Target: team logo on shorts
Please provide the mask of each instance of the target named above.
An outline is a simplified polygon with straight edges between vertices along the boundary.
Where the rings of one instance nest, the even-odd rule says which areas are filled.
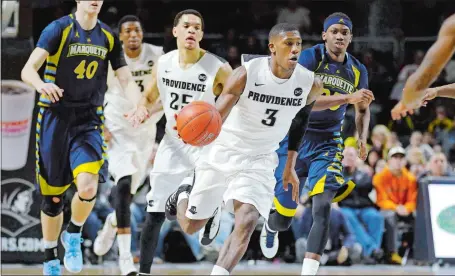
[[[193,215],[197,213],[196,208],[196,206],[191,206],[189,210],[189,213],[190,211]]]
[[[153,67],[154,63],[154,61],[153,60],[149,60],[148,62],[148,66],[151,67]]]
[[[1,206],[1,232],[13,237],[17,236],[28,229],[40,223],[39,219],[29,214],[32,209],[31,208],[34,202],[33,195],[35,188],[33,184],[26,180],[18,178],[12,178],[1,182],[2,195]]]
[[[299,96],[302,95],[303,91],[302,88],[299,87],[294,90],[294,94],[295,96]]]
[[[149,200],[148,202],[148,206],[151,207],[155,206],[154,205],[154,200]]]
[[[208,77],[204,74],[200,74],[198,77],[198,78],[201,82],[205,82],[207,78]]]

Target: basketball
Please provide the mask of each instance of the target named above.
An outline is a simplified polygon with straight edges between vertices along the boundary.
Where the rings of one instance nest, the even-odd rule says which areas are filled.
[[[177,117],[176,125],[178,133],[182,140],[187,143],[194,146],[204,146],[209,144],[217,138],[221,130],[222,122],[221,116],[214,106],[204,101],[195,101],[182,108]]]

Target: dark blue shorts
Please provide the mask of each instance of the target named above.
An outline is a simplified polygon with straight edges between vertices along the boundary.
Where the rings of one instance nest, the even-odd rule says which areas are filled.
[[[342,173],[342,160],[343,142],[341,137],[328,137],[308,135],[307,132],[299,149],[295,170],[300,180],[300,194],[305,191],[311,196],[322,193],[326,190],[338,191],[333,202],[337,202],[345,198],[351,192],[354,187],[352,181],[345,183]],[[288,136],[280,143],[280,147],[277,151],[279,158],[279,164],[275,172],[276,181],[274,204],[277,212],[285,216],[291,217],[295,214],[297,206],[296,202],[292,200],[292,188],[289,184],[289,190],[285,191],[283,187],[282,176],[285,166],[287,158],[288,144]]]
[[[104,123],[103,107],[78,108],[60,107],[40,107],[37,117],[36,136],[36,180],[40,187],[41,195],[61,195],[70,187],[72,183],[76,183],[76,178],[78,174],[83,172],[95,174],[100,176],[100,182],[105,182],[107,179],[107,169],[108,165],[106,152],[107,148],[103,135]]]

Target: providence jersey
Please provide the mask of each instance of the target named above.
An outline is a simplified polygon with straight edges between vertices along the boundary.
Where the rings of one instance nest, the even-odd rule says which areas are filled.
[[[141,52],[137,58],[129,58],[125,52],[124,57],[130,71],[141,92],[143,92],[145,88],[152,79],[152,68],[159,58],[163,53],[162,47],[157,46],[145,43],[143,43]],[[127,122],[125,120],[123,114],[134,108],[134,104],[125,96],[128,91],[124,91],[120,84],[117,77],[113,77],[105,97],[105,102],[104,104],[106,108],[105,113],[107,119],[113,121],[126,127]],[[150,123],[150,124],[154,125],[153,120],[147,120],[140,126],[144,128]]]
[[[247,79],[245,88],[238,102],[232,109],[223,126],[219,137],[215,142],[224,144],[248,155],[268,154],[275,152],[281,142],[288,132],[292,122],[298,111],[305,106],[314,81],[314,73],[297,64],[290,79],[286,80],[279,79],[272,75],[269,65],[269,61],[270,57],[258,57],[244,63],[247,73]]]
[[[125,59],[132,74],[133,78],[136,82],[141,92],[144,92],[145,88],[150,81],[151,80],[152,68],[157,61],[160,56],[164,54],[163,47],[153,45],[146,43],[142,43],[142,50],[139,56],[135,59],[129,58],[125,53]]]
[[[46,94],[41,94],[38,105],[43,106],[65,105],[66,106],[102,106],[107,88],[107,78],[109,61],[115,71],[116,70],[126,65],[121,44],[118,38],[107,25],[98,20],[97,24],[92,30],[88,31],[83,29],[76,20],[74,15],[70,14],[54,21],[47,26],[43,31],[36,46],[45,50],[49,53],[46,64],[44,76],[44,81],[54,83],[59,87],[64,90],[62,98],[57,103],[52,103]]]
[[[341,63],[332,60],[326,52],[324,44],[319,44],[301,52],[299,59],[299,63],[309,70],[315,72],[321,79],[324,85],[324,91],[323,96],[343,94],[351,94],[360,89],[368,89],[368,78],[367,71],[364,65],[359,62],[356,58],[349,54],[346,54],[345,61]],[[334,136],[340,136],[347,106],[347,104],[336,106],[329,109],[321,111],[312,111],[310,117],[307,132],[328,133]]]
[[[158,87],[167,122],[165,132],[177,138],[177,131],[173,129],[176,123],[174,116],[185,106],[193,101],[202,100],[214,105],[215,103],[215,97],[213,84],[218,71],[224,63],[220,58],[208,52],[203,55],[197,63],[186,69],[182,69],[179,64],[179,53],[177,49],[162,56],[158,59],[157,78]]]

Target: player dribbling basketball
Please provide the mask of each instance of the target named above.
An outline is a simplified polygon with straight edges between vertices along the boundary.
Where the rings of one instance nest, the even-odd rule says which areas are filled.
[[[210,222],[214,215],[220,213],[219,204],[223,202],[228,210],[236,215],[234,230],[224,244],[211,275],[229,275],[246,251],[251,236],[261,215],[267,219],[272,206],[275,183],[274,171],[278,163],[276,151],[280,142],[290,130],[292,139],[289,144],[290,158],[296,158],[295,151],[298,147],[309,119],[309,114],[317,97],[322,94],[323,85],[321,80],[310,71],[297,63],[301,48],[302,39],[296,26],[288,24],[277,24],[269,32],[269,41],[270,57],[259,57],[250,61],[233,71],[216,105],[224,122],[220,135],[213,143],[203,148],[201,155],[197,162],[193,183],[182,183],[176,192],[170,196],[166,205],[166,217],[173,220],[176,215],[182,230],[189,234],[195,233],[205,226],[215,225],[215,235],[220,226]],[[299,183],[294,167],[289,166],[284,174],[297,192]]]
[[[227,78],[233,70],[227,62],[199,47],[199,43],[203,36],[204,22],[201,14],[194,10],[184,10],[176,15],[174,22],[173,34],[177,39],[177,50],[172,51],[160,57],[152,72],[152,80],[136,110],[126,115],[134,126],[140,124],[148,115],[147,108],[151,107],[160,96],[167,121],[166,128],[166,133],[160,144],[156,155],[153,169],[150,175],[151,190],[147,195],[147,215],[145,225],[141,234],[141,249],[140,272],[148,274],[151,268],[161,226],[165,218],[165,204],[167,199],[175,190],[182,181],[187,181],[191,183],[196,160],[200,149],[184,143],[178,136],[174,127],[176,123],[174,116],[186,105],[197,100],[202,100],[214,104],[216,96],[220,94]]]

